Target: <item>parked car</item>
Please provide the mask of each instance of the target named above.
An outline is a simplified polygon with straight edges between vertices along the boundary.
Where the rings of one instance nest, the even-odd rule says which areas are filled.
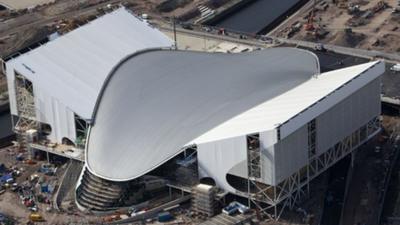
[[[315,46],[315,50],[324,52],[327,51],[324,45],[322,44],[318,44]]]
[[[222,210],[224,214],[231,215],[237,212],[241,212],[239,213],[243,214],[247,213],[250,210],[249,207],[246,206],[236,201],[234,201],[232,202]]]

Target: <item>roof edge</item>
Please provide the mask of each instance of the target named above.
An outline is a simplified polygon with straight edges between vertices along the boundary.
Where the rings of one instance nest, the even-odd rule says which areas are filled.
[[[97,97],[96,103],[95,103],[92,115],[90,120],[89,123],[93,125],[95,124],[95,120],[99,105],[106,89],[111,79],[114,74],[124,63],[132,58],[145,53],[156,51],[168,50],[172,50],[173,48],[172,47],[168,48],[164,47],[158,47],[156,48],[149,48],[137,51],[124,57],[114,66],[106,77],[101,88],[99,93]]]

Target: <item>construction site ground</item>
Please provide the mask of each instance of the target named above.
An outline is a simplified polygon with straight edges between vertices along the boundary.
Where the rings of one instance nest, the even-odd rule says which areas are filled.
[[[62,175],[64,174],[67,164],[63,163],[58,165],[55,175],[49,176],[38,171],[42,164],[47,164],[47,160],[34,160],[35,164],[22,161],[16,159],[18,154],[21,153],[24,159],[28,159],[29,152],[24,151],[20,151],[12,147],[0,148],[0,164],[4,164],[8,168],[16,168],[21,171],[21,175],[17,177],[15,181],[18,185],[22,185],[23,183],[30,182],[32,176],[37,176],[36,179],[44,181],[47,183],[51,183],[56,186],[60,184]],[[45,221],[40,224],[46,225],[66,224],[66,222],[97,222],[101,221],[101,218],[89,215],[84,215],[76,210],[67,211],[63,213],[56,211],[53,207],[53,199],[56,189],[52,194],[41,193],[36,190],[36,199],[38,195],[43,195],[48,197],[49,203],[41,203],[35,202],[38,206],[38,212],[44,217]],[[11,190],[8,187],[5,192],[0,195],[0,213],[10,217],[15,220],[15,224],[26,224],[29,220],[29,216],[32,212],[24,204],[18,193]]]
[[[320,43],[327,43],[347,47],[359,48],[369,50],[377,50],[390,53],[398,53],[400,50],[400,35],[399,31],[400,23],[400,12],[393,13],[394,8],[399,7],[398,0],[372,0],[368,1],[358,0],[339,0],[337,5],[327,0],[316,0],[314,15],[311,23],[309,17],[314,7],[313,1],[308,2],[305,6],[275,29],[268,35],[299,40],[313,41]],[[348,6],[356,7],[357,12],[350,14]],[[315,28],[308,31],[306,29],[307,24],[311,24]]]
[[[14,10],[18,10],[22,9],[35,7],[37,5],[41,5],[50,3],[54,1],[55,0],[17,0],[19,1],[11,0],[0,0],[0,5],[2,5],[6,7]]]

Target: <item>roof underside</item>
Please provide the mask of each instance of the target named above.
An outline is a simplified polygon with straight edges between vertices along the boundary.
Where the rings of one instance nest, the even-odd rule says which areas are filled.
[[[310,80],[312,76],[319,73],[318,62],[316,56],[307,51],[290,48],[275,48],[256,52],[236,54],[226,54],[173,51],[149,51],[131,57],[122,63],[113,71],[95,110],[94,125],[91,129],[86,154],[89,169],[98,176],[113,180],[130,180],[145,174],[179,153],[182,147],[227,121]],[[243,130],[239,128],[224,134],[218,138],[241,134]],[[265,117],[265,126],[269,126],[271,121]]]
[[[42,46],[12,60],[8,62],[13,64],[14,68],[42,89],[48,91],[52,96],[65,104],[73,111],[83,118],[87,119],[91,118],[96,100],[105,79],[115,65],[126,56],[135,52],[145,49],[159,47],[170,47],[174,44],[169,38],[159,31],[153,28],[133,15],[124,8],[120,8],[66,34]]]

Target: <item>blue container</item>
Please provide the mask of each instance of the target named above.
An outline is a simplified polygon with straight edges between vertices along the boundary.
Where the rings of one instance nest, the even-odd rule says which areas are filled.
[[[49,192],[48,185],[46,184],[44,185],[42,185],[41,188],[41,192],[44,193],[48,193]]]
[[[158,215],[158,222],[167,222],[173,220],[174,217],[168,212],[164,212],[159,214]]]

